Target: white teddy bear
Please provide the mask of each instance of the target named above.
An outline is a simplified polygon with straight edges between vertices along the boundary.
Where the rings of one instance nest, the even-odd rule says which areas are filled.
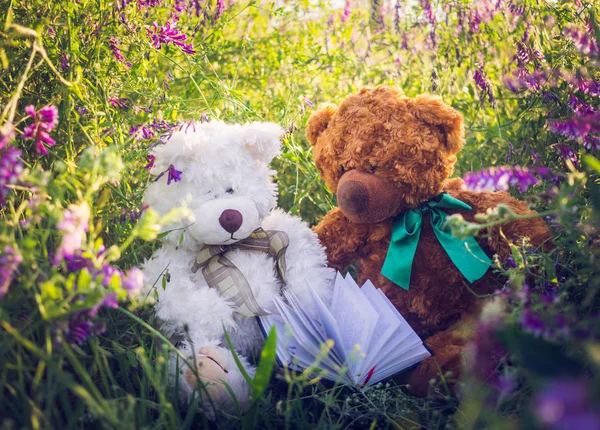
[[[305,281],[328,303],[331,299],[334,271],[326,267],[325,253],[316,236],[305,223],[275,207],[277,191],[268,164],[280,151],[280,139],[284,132],[277,124],[257,123],[229,125],[219,122],[192,125],[175,132],[167,142],[154,147],[152,173],[160,177],[148,187],[144,197],[145,203],[160,214],[165,214],[174,208],[186,205],[195,218],[164,229],[171,232],[163,239],[163,246],[142,266],[146,278],[159,295],[154,309],[167,337],[183,339],[177,346],[189,360],[197,363],[197,372],[179,362],[179,375],[175,376],[177,359],[172,360],[171,375],[179,378],[179,386],[183,394],[189,397],[196,389],[211,399],[204,403],[209,416],[214,415],[213,405],[219,410],[233,411],[234,403],[222,381],[226,382],[233,392],[241,409],[245,410],[250,405],[250,390],[235,362],[224,338],[224,326],[247,372],[253,377],[255,369],[246,358],[257,357],[264,343],[264,337],[253,314],[274,312],[273,298],[284,288],[291,288],[307,307],[312,303]],[[277,240],[289,238],[289,244],[283,252],[285,257],[277,259],[268,253],[242,246],[259,227],[271,236],[278,231]],[[198,262],[200,253],[220,248],[206,245],[220,245],[223,253],[202,266]],[[225,288],[216,287],[221,271],[238,281],[225,280]],[[285,268],[284,283],[279,273],[278,268]],[[199,389],[198,375],[206,389]],[[169,280],[163,290],[163,275]],[[274,255],[286,245],[280,244]]]

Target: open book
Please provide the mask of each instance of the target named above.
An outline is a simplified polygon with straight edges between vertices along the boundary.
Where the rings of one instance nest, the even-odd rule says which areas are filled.
[[[430,355],[420,339],[384,294],[369,281],[360,288],[349,274],[344,278],[339,272],[336,277],[331,308],[327,307],[310,286],[314,312],[308,313],[291,291],[284,291],[283,296],[274,300],[279,314],[257,317],[262,330],[267,334],[275,325],[277,334],[277,358],[280,365],[299,371],[314,367],[313,373],[329,380],[362,386],[374,384],[416,364]]]

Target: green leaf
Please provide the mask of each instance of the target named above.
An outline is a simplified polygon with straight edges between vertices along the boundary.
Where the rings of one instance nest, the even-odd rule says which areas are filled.
[[[536,376],[547,377],[555,377],[563,375],[569,375],[574,376],[580,373],[584,367],[579,361],[569,356],[565,352],[565,346],[539,338],[523,331],[513,324],[505,328],[496,334],[498,338],[508,351],[514,354],[517,358],[521,366]]]
[[[252,396],[254,401],[258,401],[266,389],[270,381],[276,359],[276,328],[273,326],[265,342],[265,344],[261,352],[260,359],[252,386]]]

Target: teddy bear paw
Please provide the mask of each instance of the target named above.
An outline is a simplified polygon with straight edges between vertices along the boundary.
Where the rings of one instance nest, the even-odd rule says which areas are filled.
[[[212,347],[204,347],[199,349],[199,353],[196,357],[196,369],[188,368],[185,372],[185,379],[188,385],[201,393],[203,401],[207,402],[211,402],[217,406],[223,405],[230,401],[230,398],[226,387],[227,377],[230,371],[228,362],[218,350]]]

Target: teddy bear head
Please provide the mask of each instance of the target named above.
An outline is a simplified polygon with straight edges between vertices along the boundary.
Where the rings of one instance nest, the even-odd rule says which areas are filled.
[[[280,126],[272,123],[255,123],[229,125],[221,122],[211,122],[180,127],[164,144],[157,144],[150,153],[154,163],[150,172],[156,176],[154,182],[149,185],[144,196],[145,203],[162,215],[177,207],[187,206],[193,215],[191,219],[182,221],[180,226],[169,226],[170,230],[180,228],[167,236],[167,240],[177,241],[181,234],[181,229],[185,230],[184,240],[191,240],[197,244],[228,245],[248,237],[260,224],[276,204],[276,186],[271,179],[274,173],[267,164],[280,152],[280,139],[284,132]]]
[[[353,223],[376,223],[393,216],[404,210],[416,207],[442,192],[444,182],[452,174],[457,154],[465,143],[462,116],[437,96],[423,95],[413,98],[405,97],[397,89],[382,86],[374,88],[364,88],[357,94],[348,96],[340,105],[324,104],[308,119],[307,137],[313,147],[315,163],[328,187],[337,194],[338,206]]]

